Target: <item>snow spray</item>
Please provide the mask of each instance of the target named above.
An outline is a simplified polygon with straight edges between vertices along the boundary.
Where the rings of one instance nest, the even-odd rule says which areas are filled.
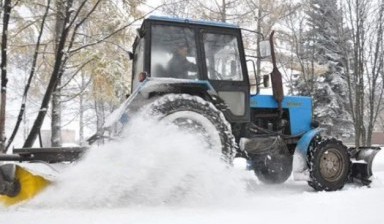
[[[181,131],[174,125],[167,125],[157,121],[141,117],[137,117],[130,122],[121,141],[113,141],[102,146],[91,148],[84,159],[62,173],[54,185],[36,199],[31,202],[26,206],[49,207],[116,207],[136,205],[143,206],[176,205],[198,205],[216,203],[238,197],[244,197],[246,193],[246,188],[249,172],[234,169],[225,164],[216,153],[210,153],[206,145],[195,135]]]

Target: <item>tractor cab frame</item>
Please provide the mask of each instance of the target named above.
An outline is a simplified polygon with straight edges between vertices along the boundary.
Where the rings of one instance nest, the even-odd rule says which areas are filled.
[[[243,45],[241,35],[241,30],[238,26],[225,23],[215,22],[195,21],[172,18],[172,19],[154,16],[152,16],[145,20],[138,32],[138,34],[133,46],[134,61],[133,61],[132,86],[133,92],[139,85],[143,72],[154,78],[161,77],[205,81],[209,83],[228,107],[225,115],[228,121],[238,123],[250,122],[250,100],[249,81]],[[187,61],[195,65],[196,69],[192,71],[181,71],[174,74],[172,66],[180,66],[180,63],[176,64],[172,64],[173,57],[178,57],[176,51],[181,47],[185,47],[189,50],[186,56]],[[188,88],[180,90],[185,93],[189,93]],[[187,74],[180,77],[183,72]]]

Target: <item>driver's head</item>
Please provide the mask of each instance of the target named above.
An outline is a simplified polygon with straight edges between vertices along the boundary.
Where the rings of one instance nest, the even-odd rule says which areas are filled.
[[[180,44],[177,45],[176,52],[179,55],[185,57],[188,55],[188,51],[189,49],[187,45],[185,44],[180,43]]]
[[[188,54],[188,47],[186,46],[181,46],[183,47],[179,47],[178,50],[177,49],[179,55],[186,57]]]

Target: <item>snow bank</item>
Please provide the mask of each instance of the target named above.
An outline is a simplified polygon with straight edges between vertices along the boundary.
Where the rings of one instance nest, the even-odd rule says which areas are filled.
[[[145,205],[192,205],[207,204],[220,201],[227,201],[246,194],[247,178],[247,172],[232,169],[219,159],[220,155],[215,152],[207,153],[210,149],[205,148],[201,140],[194,135],[182,132],[174,126],[162,124],[143,118],[136,118],[125,132],[127,137],[122,142],[113,142],[98,148],[93,148],[83,161],[63,173],[54,186],[50,187],[46,192],[25,206],[40,207],[65,207],[69,208],[78,207],[92,208],[99,207],[116,207],[132,205],[138,206]]]

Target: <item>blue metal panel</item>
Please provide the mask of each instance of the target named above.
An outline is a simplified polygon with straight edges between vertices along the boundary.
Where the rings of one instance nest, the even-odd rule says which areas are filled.
[[[318,128],[317,128],[309,131],[300,138],[299,142],[298,142],[296,147],[296,151],[304,155],[307,155],[307,152],[310,144],[313,138],[322,131],[326,129]]]
[[[291,129],[291,135],[297,135],[302,134],[310,130],[311,130],[312,114],[312,100],[310,97],[296,96],[285,96],[282,103],[282,107],[289,110],[290,121]],[[270,95],[255,95],[250,97],[250,105],[252,109],[260,108],[273,109],[278,107],[276,100]]]
[[[184,19],[173,17],[154,16],[149,16],[148,19],[160,21],[172,22],[185,23],[200,25],[212,26],[230,28],[239,28],[239,26],[232,24],[225,23],[221,22],[208,21],[198,20],[188,19]]]

